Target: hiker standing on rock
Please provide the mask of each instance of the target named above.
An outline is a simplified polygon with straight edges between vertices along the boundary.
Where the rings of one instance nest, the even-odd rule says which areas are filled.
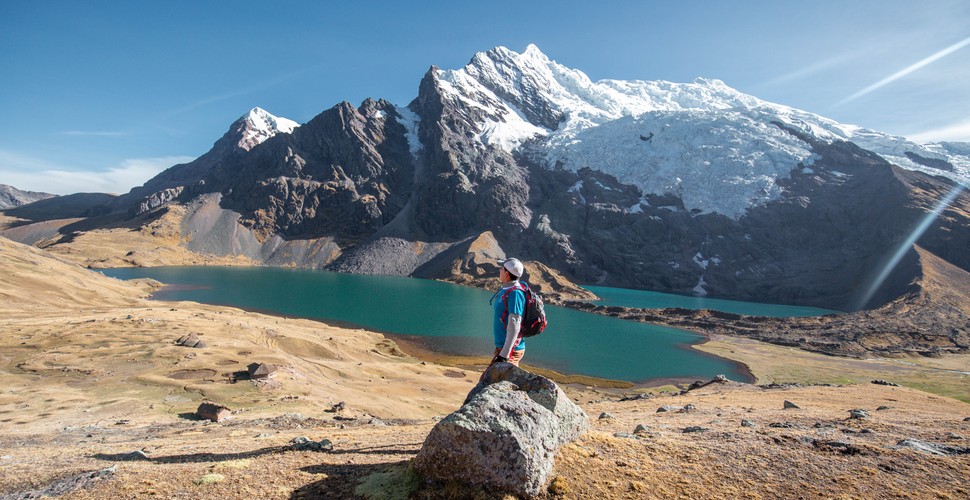
[[[524,355],[525,349],[525,341],[519,335],[521,325],[526,306],[525,286],[519,280],[524,272],[524,265],[517,258],[511,258],[500,262],[499,278],[501,282],[501,287],[493,296],[491,302],[494,312],[493,331],[495,346],[494,357],[490,363],[507,362],[517,366]]]

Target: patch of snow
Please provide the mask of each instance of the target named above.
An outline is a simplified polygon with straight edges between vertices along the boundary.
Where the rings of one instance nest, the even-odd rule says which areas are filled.
[[[710,259],[705,259],[698,251],[694,256],[694,263],[701,267],[701,269],[707,269],[707,265],[710,263]]]
[[[246,122],[242,131],[242,136],[238,143],[239,147],[246,150],[250,150],[257,145],[280,133],[291,133],[300,125],[296,122],[282,117],[278,117],[256,106],[246,115],[241,118]]]
[[[481,111],[486,120],[478,124],[480,131],[479,138],[483,143],[495,145],[510,152],[519,147],[524,141],[549,133],[545,128],[534,125],[526,119],[522,112],[505,101],[467,72],[467,66],[465,70],[441,70],[437,74],[439,86],[443,91],[465,107]]]
[[[704,287],[707,284],[704,279],[703,274],[699,279],[698,283],[693,289],[694,293],[699,296],[706,296],[708,293]]]
[[[584,180],[579,180],[572,186],[567,190],[567,192],[576,194],[584,205],[588,203],[585,198],[582,194],[581,191],[584,186]]]
[[[401,123],[405,128],[406,132],[406,136],[412,156],[416,155],[422,148],[418,133],[419,128],[420,118],[416,113],[405,107],[395,107],[395,111],[401,116]]]

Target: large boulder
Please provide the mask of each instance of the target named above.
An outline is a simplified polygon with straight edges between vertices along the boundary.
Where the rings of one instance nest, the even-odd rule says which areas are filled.
[[[458,481],[470,486],[510,493],[525,497],[533,497],[541,493],[547,482],[554,463],[554,457],[560,447],[580,436],[589,426],[588,417],[554,382],[506,363],[497,363],[488,368],[479,384],[471,391],[462,407],[442,420],[433,428],[414,461],[415,468],[427,479],[438,481]]]

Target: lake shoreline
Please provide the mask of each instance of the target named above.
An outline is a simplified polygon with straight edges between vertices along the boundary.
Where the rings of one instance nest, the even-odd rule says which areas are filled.
[[[349,330],[361,330],[377,333],[395,342],[404,353],[425,362],[473,370],[483,371],[490,361],[489,353],[480,356],[451,353],[441,349],[433,340],[439,337],[401,334],[348,321],[300,315],[286,315],[268,308],[246,307],[219,301],[206,302],[206,304],[234,308],[284,319],[293,318],[316,321],[326,325]],[[561,384],[586,386],[597,389],[614,390],[618,389],[639,391],[664,386],[683,388],[701,379],[697,377],[655,377],[634,381],[598,377],[576,373],[563,372],[529,364],[527,360],[524,365],[531,370],[548,377]],[[677,327],[673,328],[697,336],[699,341],[687,343],[674,343],[673,348],[704,358],[714,359],[727,363],[735,369],[744,383],[756,383],[757,379],[749,366],[734,359],[699,350],[694,347],[710,341],[710,336],[705,333]],[[152,294],[148,299],[168,302],[180,300],[169,296],[171,292],[205,289],[205,286],[178,284],[164,284]]]

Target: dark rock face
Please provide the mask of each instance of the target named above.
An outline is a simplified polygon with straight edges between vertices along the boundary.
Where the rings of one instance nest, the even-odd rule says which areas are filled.
[[[4,209],[16,207],[32,203],[36,201],[55,197],[56,195],[40,192],[24,191],[8,185],[0,184],[0,209]]]
[[[290,134],[280,134],[255,147],[237,166],[213,169],[205,184],[219,186],[223,193],[222,205],[242,213],[241,223],[252,228],[264,238],[276,233],[293,238],[309,238],[327,235],[355,242],[390,222],[404,206],[410,189],[414,167],[405,137],[405,131],[393,106],[385,101],[366,100],[358,109],[345,102],[322,113]]]
[[[921,165],[940,170],[950,171],[954,171],[954,166],[949,162],[943,159],[929,158],[924,157],[912,152],[907,151],[904,155],[912,161]]]
[[[581,435],[588,427],[588,416],[569,399],[554,382],[506,363],[497,363],[487,370],[481,382],[471,391],[462,407],[446,417],[433,428],[414,461],[415,467],[425,478],[440,481],[457,481],[470,485],[532,498],[542,492],[553,466],[553,458],[560,447]]]
[[[484,119],[483,110],[468,105],[443,90],[437,76],[437,68],[432,67],[421,82],[418,96],[408,107],[420,116],[419,136],[424,149],[422,154],[423,172],[417,181],[412,201],[413,209],[411,220],[416,237],[433,240],[462,238],[491,228],[499,237],[510,237],[520,234],[528,224],[532,212],[526,207],[530,190],[523,171],[509,154],[498,148],[484,144],[476,138],[481,132],[476,125]]]
[[[453,94],[433,66],[421,80],[417,98],[402,112],[384,100],[365,100],[358,108],[342,102],[288,134],[280,134],[247,149],[241,140],[244,123],[237,122],[209,153],[186,165],[177,165],[109,205],[114,209],[150,212],[174,201],[190,203],[204,196],[218,197],[221,207],[240,216],[218,227],[228,240],[242,223],[252,240],[235,245],[207,245],[215,249],[236,248],[273,265],[305,265],[349,272],[429,276],[448,250],[488,231],[504,253],[539,262],[578,282],[688,294],[697,292],[746,301],[810,305],[848,311],[877,307],[914,290],[911,284],[920,272],[916,251],[906,251],[888,279],[870,293],[868,288],[913,228],[953,186],[952,182],[892,166],[877,155],[848,142],[824,142],[779,123],[773,124],[806,144],[817,157],[810,167],[795,164],[788,178],[778,178],[781,196],[736,218],[688,210],[675,194],[648,194],[592,167],[573,172],[541,167],[525,153],[511,154],[482,140],[481,123],[506,119]],[[539,86],[498,49],[473,58],[468,70],[499,75],[523,73],[510,90],[501,78],[478,78],[499,99],[511,100],[533,124],[554,129],[564,117],[543,99]],[[928,228],[917,244],[963,269],[970,268],[970,195],[964,192]],[[410,119],[400,113],[417,115],[419,144],[408,144]],[[486,104],[495,98],[484,94],[473,97]],[[273,238],[307,244],[280,245]]]
[[[874,154],[846,141],[829,143],[786,129],[809,145],[819,157],[811,169],[795,168],[788,179],[780,179],[782,198],[754,208],[737,221],[717,214],[697,214],[686,211],[677,197],[645,195],[603,173],[585,169],[576,173],[547,171],[531,165],[533,224],[522,239],[529,243],[525,253],[542,255],[545,262],[578,280],[621,287],[692,293],[699,284],[710,294],[758,302],[803,304],[845,310],[877,306],[912,290],[909,284],[919,271],[915,251],[908,252],[893,274],[866,304],[860,304],[866,288],[914,226],[932,207],[932,202],[953,188],[951,182],[896,168]],[[955,249],[970,245],[970,196],[963,194],[929,229],[919,243],[965,269],[970,269],[970,254],[952,255]]]

